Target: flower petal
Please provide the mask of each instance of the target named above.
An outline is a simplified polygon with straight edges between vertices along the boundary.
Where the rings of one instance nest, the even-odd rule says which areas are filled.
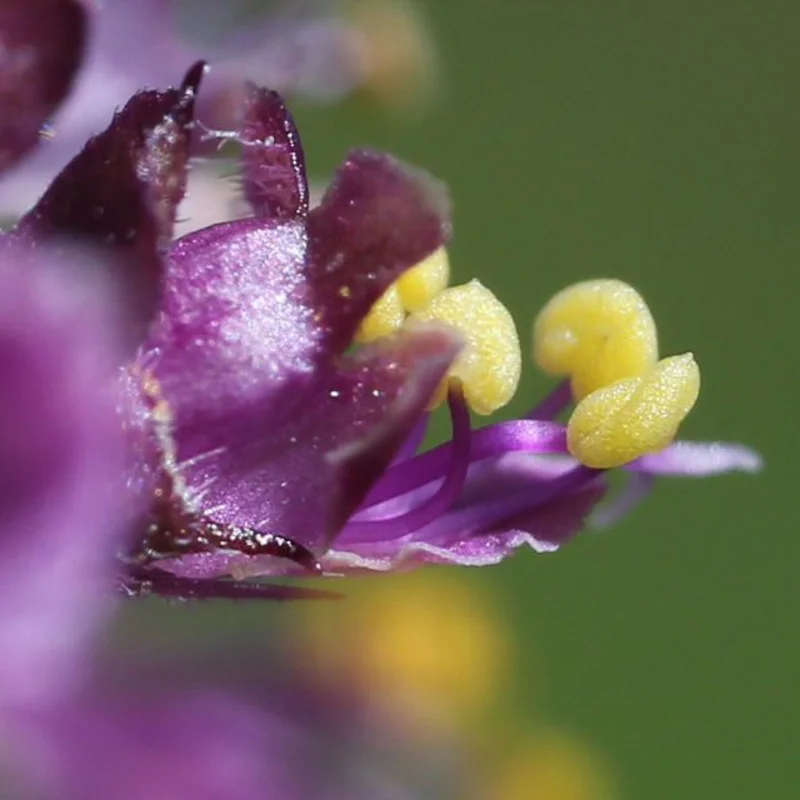
[[[400,273],[438,247],[447,232],[443,208],[426,179],[388,157],[362,153],[354,155],[343,167],[322,205],[308,214],[308,228],[300,220],[280,221],[258,218],[223,224],[185,236],[173,246],[165,275],[164,311],[151,333],[146,350],[154,356],[153,371],[160,382],[164,397],[183,427],[210,432],[224,406],[230,417],[268,408],[273,427],[295,409],[320,368],[328,369],[329,362],[349,347],[356,329],[372,303]]]
[[[655,475],[680,475],[692,477],[705,477],[735,471],[754,473],[760,471],[764,466],[762,456],[752,449],[736,443],[678,441],[661,452],[643,457],[629,465],[629,470],[651,473]]]
[[[41,127],[66,97],[83,58],[87,32],[87,17],[84,5],[76,0],[40,0],[36,2],[18,2],[14,0],[1,0],[0,5],[0,133],[0,171],[38,142]]]
[[[48,700],[78,679],[88,641],[111,607],[106,599],[114,571],[113,558],[122,538],[115,495],[108,485],[110,475],[119,474],[121,445],[118,420],[108,389],[119,359],[114,328],[106,312],[105,294],[96,283],[88,285],[82,273],[88,254],[75,254],[68,264],[64,253],[52,254],[40,248],[35,269],[22,269],[12,249],[0,253],[0,371],[4,377],[0,401],[0,641],[0,706]]]
[[[462,538],[456,535],[447,540],[427,539],[424,534],[396,542],[354,546],[350,549],[332,549],[323,560],[324,569],[331,572],[398,571],[413,569],[430,563],[466,566],[488,566],[497,564],[513,554],[516,549],[527,545],[539,553],[555,551],[582,528],[586,517],[605,492],[604,485],[594,484],[527,514],[514,517],[488,533],[466,533]]]
[[[305,404],[297,408],[290,421],[278,429],[272,425],[267,408],[260,417],[251,413],[252,428],[233,430],[234,435],[210,451],[204,438],[199,449],[192,431],[176,430],[178,469],[197,505],[216,521],[278,533],[321,551],[349,516],[405,440],[461,345],[448,330],[423,329],[375,344],[344,360]],[[235,566],[237,577],[275,573],[283,568],[271,559],[255,559],[222,552],[213,554],[186,557],[177,562],[160,562],[160,566],[182,576],[201,578],[230,573]]]
[[[310,271],[310,289],[313,294],[312,304],[318,313],[332,352],[340,352],[349,346],[361,321],[386,288],[405,271],[439,248],[450,237],[449,202],[444,186],[422,171],[404,164],[390,156],[369,151],[354,151],[339,170],[319,206],[313,209],[308,216]]]
[[[204,68],[200,62],[189,71],[181,88],[161,92],[145,91],[136,95],[117,113],[105,131],[89,140],[83,150],[62,170],[36,205],[19,222],[13,233],[16,241],[37,242],[66,239],[104,248],[114,253],[113,263],[118,265],[142,324],[148,321],[155,309],[162,273],[162,252],[171,240],[177,207],[185,192],[190,131],[193,120],[194,97]]]
[[[245,196],[257,216],[280,219],[304,216],[308,210],[308,186],[305,171],[304,156],[298,133],[291,115],[278,93],[250,84],[247,88],[244,116],[241,132],[244,190]]]
[[[259,219],[248,219],[215,226],[187,235],[174,244],[167,263],[164,284],[164,304],[146,344],[147,360],[161,387],[161,393],[184,430],[195,429],[199,438],[206,430],[210,441],[217,438],[212,429],[224,411],[228,421],[250,412],[262,417],[266,408],[275,426],[295,406],[315,374],[321,348],[313,310],[305,303],[305,231],[299,222],[276,224]]]

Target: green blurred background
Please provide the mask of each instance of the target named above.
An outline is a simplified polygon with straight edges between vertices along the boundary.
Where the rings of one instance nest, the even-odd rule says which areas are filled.
[[[683,430],[684,437],[742,440],[764,452],[768,466],[763,476],[661,482],[649,502],[609,532],[585,535],[557,555],[521,554],[498,568],[459,572],[457,578],[496,594],[512,626],[522,678],[509,687],[519,717],[544,715],[582,736],[609,760],[626,798],[796,798],[800,782],[796,615],[798,542],[793,459],[799,444],[795,415],[798,329],[795,276],[800,254],[797,214],[800,48],[800,5],[794,0],[627,0],[433,0],[424,4],[441,54],[442,90],[431,110],[419,119],[397,119],[352,104],[338,109],[300,109],[298,117],[312,174],[328,175],[351,145],[379,146],[426,167],[449,183],[454,200],[456,232],[451,251],[456,281],[478,275],[510,306],[526,339],[533,315],[552,293],[570,282],[592,277],[618,277],[636,285],[652,305],[666,354],[693,349],[704,371],[702,399]],[[266,637],[295,611],[225,608],[192,611],[198,627],[214,618]],[[509,414],[527,408],[550,385],[530,367]]]

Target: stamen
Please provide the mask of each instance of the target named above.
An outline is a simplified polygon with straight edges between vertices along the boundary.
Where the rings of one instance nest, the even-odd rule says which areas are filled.
[[[570,453],[586,466],[597,468],[609,468],[621,466],[646,454],[662,450],[672,442],[681,423],[696,402],[700,385],[699,369],[691,353],[664,359],[643,376],[619,381],[599,389],[586,397],[578,404],[569,421],[567,431],[567,442]]]
[[[452,535],[457,535],[461,540],[492,530],[506,521],[541,508],[565,495],[570,495],[582,489],[596,479],[601,472],[582,465],[578,465],[555,478],[535,484],[513,496],[494,500],[488,500],[448,514],[428,526],[422,534],[426,542],[433,544],[447,540]]]
[[[396,284],[403,305],[408,312],[416,312],[425,309],[437,295],[445,289],[449,283],[450,273],[448,254],[445,247],[441,247],[414,267],[405,272],[398,280]]]
[[[648,307],[641,295],[629,285],[617,280],[592,280],[573,285],[556,294],[545,306],[535,321],[533,335],[534,360],[541,369],[550,374],[571,376],[574,396],[581,399],[595,390],[620,380],[642,375],[654,366],[658,358],[658,348],[656,326]]]
[[[563,426],[552,422],[531,420],[513,420],[487,426],[471,433],[470,460],[472,465],[492,457],[514,452],[525,452],[533,454],[564,453],[566,446],[566,434]],[[410,460],[391,467],[381,479],[362,508],[371,507],[416,490],[442,477],[451,462],[453,443],[447,442]]]
[[[440,322],[457,329],[465,340],[465,346],[451,368],[448,380],[456,379],[461,383],[467,403],[478,414],[489,415],[504,405],[513,397],[519,381],[521,369],[521,357],[519,341],[514,321],[509,312],[495,296],[476,279],[467,284],[446,289],[437,295],[425,309],[409,316],[407,324]],[[444,399],[447,388],[443,387],[433,401],[434,407]]]
[[[561,414],[570,404],[573,398],[569,380],[565,380],[560,382],[545,398],[525,415],[525,419],[538,420],[553,420]]]
[[[385,541],[404,537],[441,516],[449,509],[458,497],[464,485],[470,461],[471,426],[469,412],[462,393],[457,387],[452,387],[448,394],[448,405],[451,417],[452,431],[452,440],[449,453],[450,457],[449,469],[440,485],[433,494],[414,509],[394,517],[367,521],[353,521],[348,524],[345,532],[349,542],[378,539]]]
[[[354,338],[357,343],[365,344],[387,336],[397,331],[402,325],[405,319],[405,313],[398,289],[396,284],[392,284],[374,304],[367,315],[363,320]]]

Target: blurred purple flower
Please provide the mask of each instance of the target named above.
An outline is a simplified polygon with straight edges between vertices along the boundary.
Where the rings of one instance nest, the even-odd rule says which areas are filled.
[[[214,65],[205,89],[199,117],[207,127],[230,128],[238,124],[246,80],[319,102],[332,102],[385,77],[380,70],[405,77],[404,87],[430,83],[432,48],[427,41],[424,24],[415,18],[414,9],[393,0],[360,0],[348,16],[338,0],[287,1],[262,4],[243,21],[244,4],[192,0],[186,4],[174,0],[32,0],[26,3],[4,0],[0,5],[0,30],[12,31],[12,48],[0,55],[0,91],[27,113],[2,120],[3,138],[12,133],[32,144],[44,122],[40,146],[8,176],[0,200],[0,215],[14,216],[32,206],[58,171],[80,151],[87,139],[105,129],[113,112],[141,88],[167,85],[190,63],[202,57]],[[373,63],[372,50],[379,45],[381,14],[409,41],[389,64]],[[43,71],[32,59],[22,59],[21,45],[34,43],[38,59],[49,59]],[[41,97],[35,119],[27,115],[34,110],[26,94],[24,105],[19,94],[24,83],[26,93],[33,89]],[[58,102],[65,97],[85,48],[86,57],[68,101],[55,113]],[[14,71],[12,84],[4,75]]]
[[[85,647],[108,614],[115,552],[123,543],[120,513],[123,486],[109,486],[108,478],[121,470],[121,437],[110,385],[120,357],[115,335],[116,321],[108,311],[107,294],[94,283],[87,285],[86,266],[95,257],[85,252],[24,251],[6,244],[0,250],[0,371],[4,377],[0,405],[0,638],[4,655],[0,660],[0,707],[46,701],[73,684]]]
[[[458,753],[447,736],[421,738],[419,729],[375,710],[367,698],[345,686],[323,688],[286,669],[297,667],[279,656],[238,649],[238,656],[221,660],[211,652],[203,652],[203,666],[179,658],[105,663],[95,669],[90,690],[75,693],[61,702],[13,716],[13,734],[0,758],[5,757],[4,785],[12,784],[15,798],[75,800],[92,797],[138,800],[147,798],[255,800],[388,800],[430,797],[460,799],[465,753]]]

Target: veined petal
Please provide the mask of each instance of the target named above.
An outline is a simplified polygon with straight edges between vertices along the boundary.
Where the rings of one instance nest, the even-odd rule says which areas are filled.
[[[658,453],[642,457],[628,466],[630,470],[658,475],[681,475],[691,477],[705,477],[735,471],[754,473],[760,471],[764,466],[762,457],[754,450],[738,443],[678,441]]]
[[[162,254],[171,239],[177,206],[185,193],[190,130],[193,122],[194,97],[205,67],[199,62],[189,72],[182,87],[161,92],[145,91],[136,95],[117,113],[105,131],[89,140],[85,147],[59,174],[39,201],[19,222],[11,236],[18,242],[34,243],[66,240],[108,250],[114,257],[107,263],[117,265],[141,324],[147,323],[155,310],[162,274]]]
[[[19,2],[15,0],[0,0],[0,170],[4,169],[39,141],[40,129],[68,94],[84,54],[87,30],[87,16],[84,5],[77,0],[38,0],[34,2]]]

